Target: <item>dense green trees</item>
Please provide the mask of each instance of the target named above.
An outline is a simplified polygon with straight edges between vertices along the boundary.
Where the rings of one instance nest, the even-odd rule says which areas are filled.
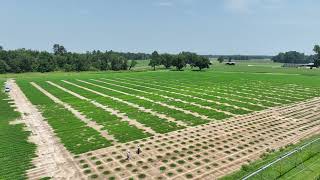
[[[157,51],[154,51],[151,56],[151,60],[150,61],[149,66],[153,67],[154,71],[156,66],[162,65],[166,68],[170,68],[172,66],[176,68],[178,70],[182,70],[188,63],[192,68],[194,67],[198,67],[200,71],[201,70],[205,68],[209,68],[209,67],[211,63],[208,57],[202,56],[197,55],[196,53],[186,52],[182,52],[177,55],[167,54],[167,53],[159,55]]]
[[[290,52],[280,53],[272,58],[272,59],[274,62],[285,63],[290,63],[299,64],[312,62],[312,58],[310,58],[304,54],[296,51],[288,51]]]
[[[103,52],[99,51],[95,51],[83,53],[76,53],[68,52],[64,46],[57,44],[53,45],[53,53],[22,49],[15,50],[11,50],[5,51],[1,46],[0,55],[0,73],[11,73],[34,72],[40,72],[63,71],[71,71],[106,70],[124,70],[131,69],[138,63],[132,60],[130,65],[128,61],[128,56],[134,59],[139,58],[147,58],[151,56],[143,53],[123,53],[111,51],[107,51]]]

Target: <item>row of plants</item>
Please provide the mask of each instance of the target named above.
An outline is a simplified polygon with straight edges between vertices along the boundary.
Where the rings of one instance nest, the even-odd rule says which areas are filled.
[[[133,87],[127,86],[123,86],[121,87],[116,84],[108,82],[105,79],[103,82],[91,80],[87,80],[91,83],[97,84],[97,85],[106,87],[119,91],[130,94],[133,96],[138,96],[150,99],[151,100],[156,102],[160,102],[165,104],[180,108],[201,114],[214,119],[220,119],[230,117],[224,113],[216,111],[217,110],[210,110],[196,106],[193,105],[189,103],[185,103],[188,102],[192,102],[197,103],[197,100],[193,100],[192,98],[187,98],[183,99],[178,95],[174,97],[169,97],[167,98],[162,96],[169,96],[167,95],[162,93],[162,94],[156,92],[148,91],[148,89],[146,89],[142,92],[141,87],[139,90],[141,91],[139,91]],[[186,102],[184,102],[178,101],[173,100],[173,98],[182,100]],[[214,108],[219,109],[218,105],[216,106],[212,108]],[[132,89],[127,88],[129,87]]]
[[[241,81],[234,82],[230,83],[221,83],[217,86],[216,84],[212,83],[206,83],[205,89],[206,88],[213,88],[217,87],[220,89],[229,89],[233,91],[242,91],[243,93],[256,94],[264,96],[266,96],[267,100],[271,95],[271,98],[278,98],[283,100],[280,102],[295,101],[296,101],[302,98],[309,98],[311,97],[309,91],[305,91],[301,92],[302,91],[295,92],[289,91],[292,89],[282,86],[284,85],[278,85],[278,87],[274,88],[271,83],[258,81],[249,82],[241,80]],[[203,85],[195,85],[199,87],[203,87]]]
[[[183,112],[165,107],[158,104],[157,104],[144,100],[138,98],[130,95],[126,95],[121,93],[109,90],[104,89],[104,88],[93,86],[83,82],[80,82],[76,80],[70,80],[70,82],[74,83],[79,85],[101,93],[112,97],[118,98],[121,100],[135,104],[145,108],[150,109],[154,112],[156,112],[161,113],[176,119],[178,121],[182,121],[188,124],[189,125],[196,125],[203,124],[209,122],[208,120],[201,119],[189,114],[186,114]],[[93,93],[91,93],[91,95],[96,97],[91,99],[97,99],[101,95],[97,95]],[[111,98],[103,98],[108,100],[113,101]],[[77,87],[78,92],[80,88]],[[135,113],[137,113],[136,108],[135,109]],[[87,94],[89,92],[85,90]],[[126,112],[128,111],[124,111],[122,112]],[[157,122],[159,121],[154,121]]]
[[[53,129],[55,134],[69,151],[75,154],[79,154],[90,151],[113,145],[110,141],[101,136],[99,132],[89,127],[70,112],[61,105],[57,104],[45,95],[39,91],[27,81],[23,80],[18,80],[18,84],[32,104],[38,107],[42,114],[45,119]]]
[[[225,103],[233,105],[240,107],[246,108],[253,111],[261,110],[264,108],[263,107],[256,105],[252,105],[260,102],[256,101],[255,101],[251,99],[239,97],[228,93],[224,93],[217,91],[209,91],[205,89],[196,88],[200,86],[185,84],[184,84],[183,88],[179,88],[184,91],[183,93],[196,91],[195,93],[200,97],[204,99],[210,100],[222,103]],[[133,86],[137,89],[143,89],[150,90],[150,86],[148,89],[147,87],[142,85],[138,85],[135,83],[130,83],[130,80],[124,79],[115,79],[117,80],[107,79],[118,83],[122,83],[128,86],[132,85]],[[156,88],[154,88],[155,89],[154,91],[158,93],[159,93]],[[179,84],[179,82],[174,82],[175,84]],[[170,96],[175,96],[176,94],[175,92],[175,94]],[[185,99],[186,96],[181,97]],[[210,105],[210,103],[207,104]]]
[[[218,86],[206,86],[192,85],[194,86],[201,87],[204,89],[225,92],[225,93],[234,94],[251,98],[259,98],[262,105],[270,107],[276,106],[278,105],[272,102],[275,102],[281,104],[286,104],[292,102],[292,101],[283,98],[283,99],[276,97],[272,97],[268,94],[258,92],[248,91],[244,90],[246,89],[235,88],[237,87],[230,87],[233,85],[221,85],[221,84]],[[153,84],[158,87],[166,86],[167,89],[171,89],[171,91],[173,90],[182,91],[186,94],[193,94],[193,96],[198,97],[202,97],[204,98],[208,96],[206,95],[198,95],[202,93],[191,91],[186,91],[183,89],[190,85],[186,85],[186,83],[182,84],[179,82],[172,82],[165,80],[157,80],[157,84]],[[145,81],[149,81],[151,80],[147,80]],[[177,85],[180,84],[182,85]]]
[[[32,160],[35,156],[36,145],[28,141],[28,137],[30,136],[30,132],[25,130],[25,126],[22,122],[17,124],[11,122],[19,119],[20,115],[11,105],[8,95],[4,93],[3,87],[4,81],[0,81],[1,88],[0,95],[0,179],[26,179],[26,170],[27,170],[33,167]]]
[[[184,100],[188,102],[196,103],[203,106],[207,106],[215,109],[236,114],[246,114],[252,112],[247,110],[239,108],[235,108],[234,106],[230,105],[215,103],[217,102],[230,104],[230,102],[226,100],[223,101],[215,97],[214,96],[210,97],[206,95],[202,95],[198,93],[199,92],[195,93],[188,91],[184,90],[183,87],[178,89],[173,86],[175,85],[167,85],[163,84],[159,85],[161,83],[152,83],[152,84],[144,82],[132,80],[131,78],[130,80],[124,79],[120,79],[122,80],[118,80],[118,82],[125,82],[127,85],[129,82],[131,86],[133,86],[137,87],[140,89],[144,89],[144,90],[153,92],[159,94],[168,96],[174,98],[176,98]],[[137,85],[133,85],[134,82]],[[207,102],[209,101],[214,101],[212,102]],[[206,109],[206,111],[210,111],[208,110]],[[103,79],[106,80],[108,79]]]
[[[61,81],[52,81],[55,83],[69,90],[82,96],[95,101],[101,104],[109,107],[120,112],[125,114],[129,118],[135,120],[140,123],[146,126],[147,127],[149,127],[158,133],[165,133],[180,129],[185,128],[185,127],[177,125],[175,122],[170,122],[165,119],[161,118],[158,117],[146,112],[140,111],[136,108],[124,103],[120,101],[116,101],[111,98],[103,97],[99,95],[69,84],[65,83]],[[101,118],[101,121],[107,121],[110,119],[106,118]],[[124,128],[123,131],[126,131],[126,128]],[[95,117],[91,118],[95,120]]]
[[[75,109],[80,112],[84,115],[89,119],[104,127],[100,130],[105,130],[117,140],[122,143],[148,137],[151,135],[138,128],[129,124],[128,122],[122,120],[117,116],[105,111],[102,109],[97,107],[93,104],[85,100],[80,99],[46,82],[37,82],[38,86],[39,85],[51,94],[58,98],[62,101],[70,105]]]

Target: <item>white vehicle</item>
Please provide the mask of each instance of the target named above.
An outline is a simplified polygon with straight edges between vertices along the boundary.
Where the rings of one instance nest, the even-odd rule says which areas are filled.
[[[5,87],[5,92],[10,92],[10,88],[9,87]]]

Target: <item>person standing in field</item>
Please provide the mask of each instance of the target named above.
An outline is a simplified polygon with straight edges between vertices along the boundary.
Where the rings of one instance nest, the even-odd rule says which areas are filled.
[[[137,148],[137,154],[140,154],[141,152],[140,145],[138,145]]]
[[[131,151],[127,150],[127,156],[126,160],[130,160],[130,152]]]

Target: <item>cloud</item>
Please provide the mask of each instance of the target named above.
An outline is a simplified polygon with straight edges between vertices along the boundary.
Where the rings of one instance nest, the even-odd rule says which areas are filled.
[[[268,8],[270,9],[279,8],[282,2],[286,1],[284,0],[224,0],[225,8],[230,11],[234,13],[246,14],[250,14],[254,12],[256,9],[260,9],[262,8],[266,9]]]
[[[170,7],[174,6],[174,3],[171,1],[159,1],[161,2],[156,2],[155,4],[156,6],[165,7]]]

